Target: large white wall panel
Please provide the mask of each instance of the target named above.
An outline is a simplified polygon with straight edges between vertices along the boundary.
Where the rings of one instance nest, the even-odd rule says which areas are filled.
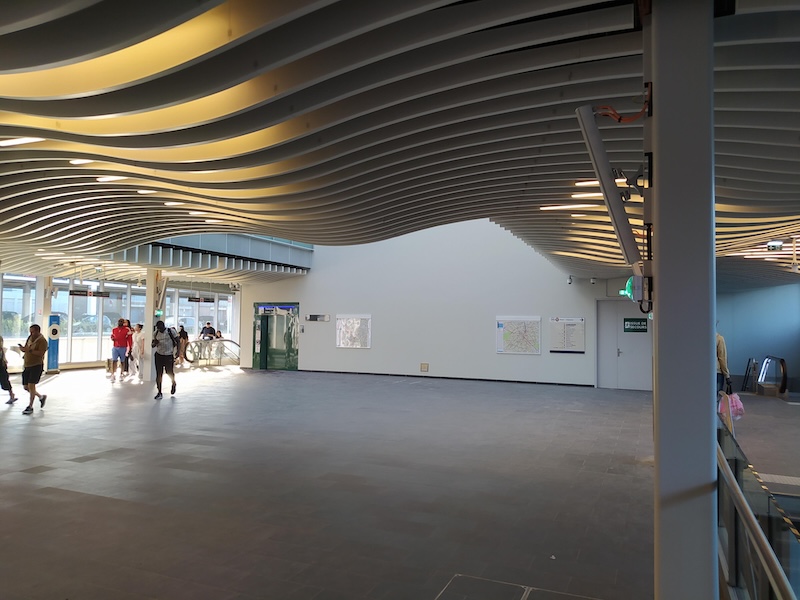
[[[252,354],[252,303],[266,301],[299,301],[301,314],[330,314],[331,322],[302,322],[305,331],[300,336],[299,368],[303,370],[315,370],[420,375],[420,363],[430,363],[429,376],[527,381],[595,385],[596,356],[596,298],[605,296],[605,286],[577,278],[568,286],[567,275],[518,239],[486,220],[443,226],[368,245],[340,247],[316,246],[309,276],[257,286],[248,284],[243,291],[242,365],[249,366]],[[542,320],[542,355],[505,355],[495,353],[495,316],[540,316]],[[555,317],[586,317],[586,354],[551,354],[549,319]],[[370,314],[372,318],[372,349],[340,349],[335,347],[335,318],[337,314]]]

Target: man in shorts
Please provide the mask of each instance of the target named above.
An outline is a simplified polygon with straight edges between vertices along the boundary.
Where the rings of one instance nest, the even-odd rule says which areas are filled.
[[[127,327],[125,319],[120,318],[115,328],[111,331],[111,338],[113,345],[112,349],[111,380],[112,384],[116,379],[117,365],[120,365],[121,370],[124,370],[124,362],[132,342],[132,333],[129,327]],[[120,381],[124,380],[122,372],[120,374]]]
[[[37,392],[36,387],[44,371],[44,357],[48,347],[47,341],[41,332],[39,324],[32,324],[29,329],[30,334],[24,345],[19,345],[20,350],[23,354],[23,365],[22,382],[23,386],[30,394],[29,404],[22,413],[28,415],[33,413],[34,400],[38,397],[41,409],[45,406],[47,395],[43,395]]]

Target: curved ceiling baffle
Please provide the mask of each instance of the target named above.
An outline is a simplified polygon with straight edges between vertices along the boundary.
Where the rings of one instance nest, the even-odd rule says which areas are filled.
[[[118,279],[137,279],[143,267],[125,260],[161,238],[200,233],[253,233],[317,244],[362,244],[465,219],[490,218],[576,278],[627,276],[611,223],[600,198],[573,198],[573,194],[599,191],[574,185],[595,178],[574,112],[581,104],[610,105],[629,115],[642,107],[642,40],[634,2],[496,0],[375,2],[371,0],[198,1],[194,0],[151,0],[128,13],[112,0],[39,1],[0,17],[0,252],[4,271],[68,276],[84,266],[101,264]],[[716,163],[720,290],[795,282],[790,253],[767,252],[766,241],[800,235],[800,143],[800,4],[739,1],[739,14],[716,19]],[[598,122],[613,166],[632,176],[642,162],[642,122],[622,123],[603,118]],[[243,280],[233,260],[186,266],[174,273],[210,281]],[[635,199],[627,204],[633,228],[641,235],[643,205]],[[262,272],[247,275],[255,279],[288,275]],[[21,138],[41,139],[5,147]]]

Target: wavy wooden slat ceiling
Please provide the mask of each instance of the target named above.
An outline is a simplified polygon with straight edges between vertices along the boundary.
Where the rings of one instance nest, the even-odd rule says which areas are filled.
[[[322,245],[362,244],[462,220],[490,218],[575,277],[616,277],[628,274],[602,200],[574,200],[575,182],[595,178],[574,112],[582,104],[611,105],[624,114],[638,113],[643,103],[642,42],[636,3],[553,0],[404,0],[398,3],[369,0],[138,0],[32,0],[5,5],[0,15],[0,255],[2,271],[62,275],[117,251],[169,236],[207,232],[262,234]],[[721,290],[794,282],[798,276],[790,269],[792,236],[800,234],[800,2],[739,0],[735,14],[716,19],[715,129],[718,272]],[[613,166],[633,175],[642,162],[642,121],[619,124],[608,118],[598,122]],[[771,253],[772,262],[742,256],[763,253],[772,238],[785,241],[783,254]],[[628,206],[633,227],[642,227],[641,202]],[[590,204],[582,209],[542,211],[542,206]],[[27,137],[42,140],[3,147],[2,142]],[[136,278],[135,270],[116,266],[116,276]],[[230,273],[203,273],[207,279],[229,280]]]

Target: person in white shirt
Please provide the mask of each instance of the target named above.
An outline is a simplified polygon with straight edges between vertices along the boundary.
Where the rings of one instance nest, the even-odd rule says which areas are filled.
[[[140,379],[143,379],[142,366],[142,358],[144,357],[145,345],[144,347],[145,337],[142,324],[136,324],[132,338],[131,357],[132,357],[133,367],[131,372]]]

